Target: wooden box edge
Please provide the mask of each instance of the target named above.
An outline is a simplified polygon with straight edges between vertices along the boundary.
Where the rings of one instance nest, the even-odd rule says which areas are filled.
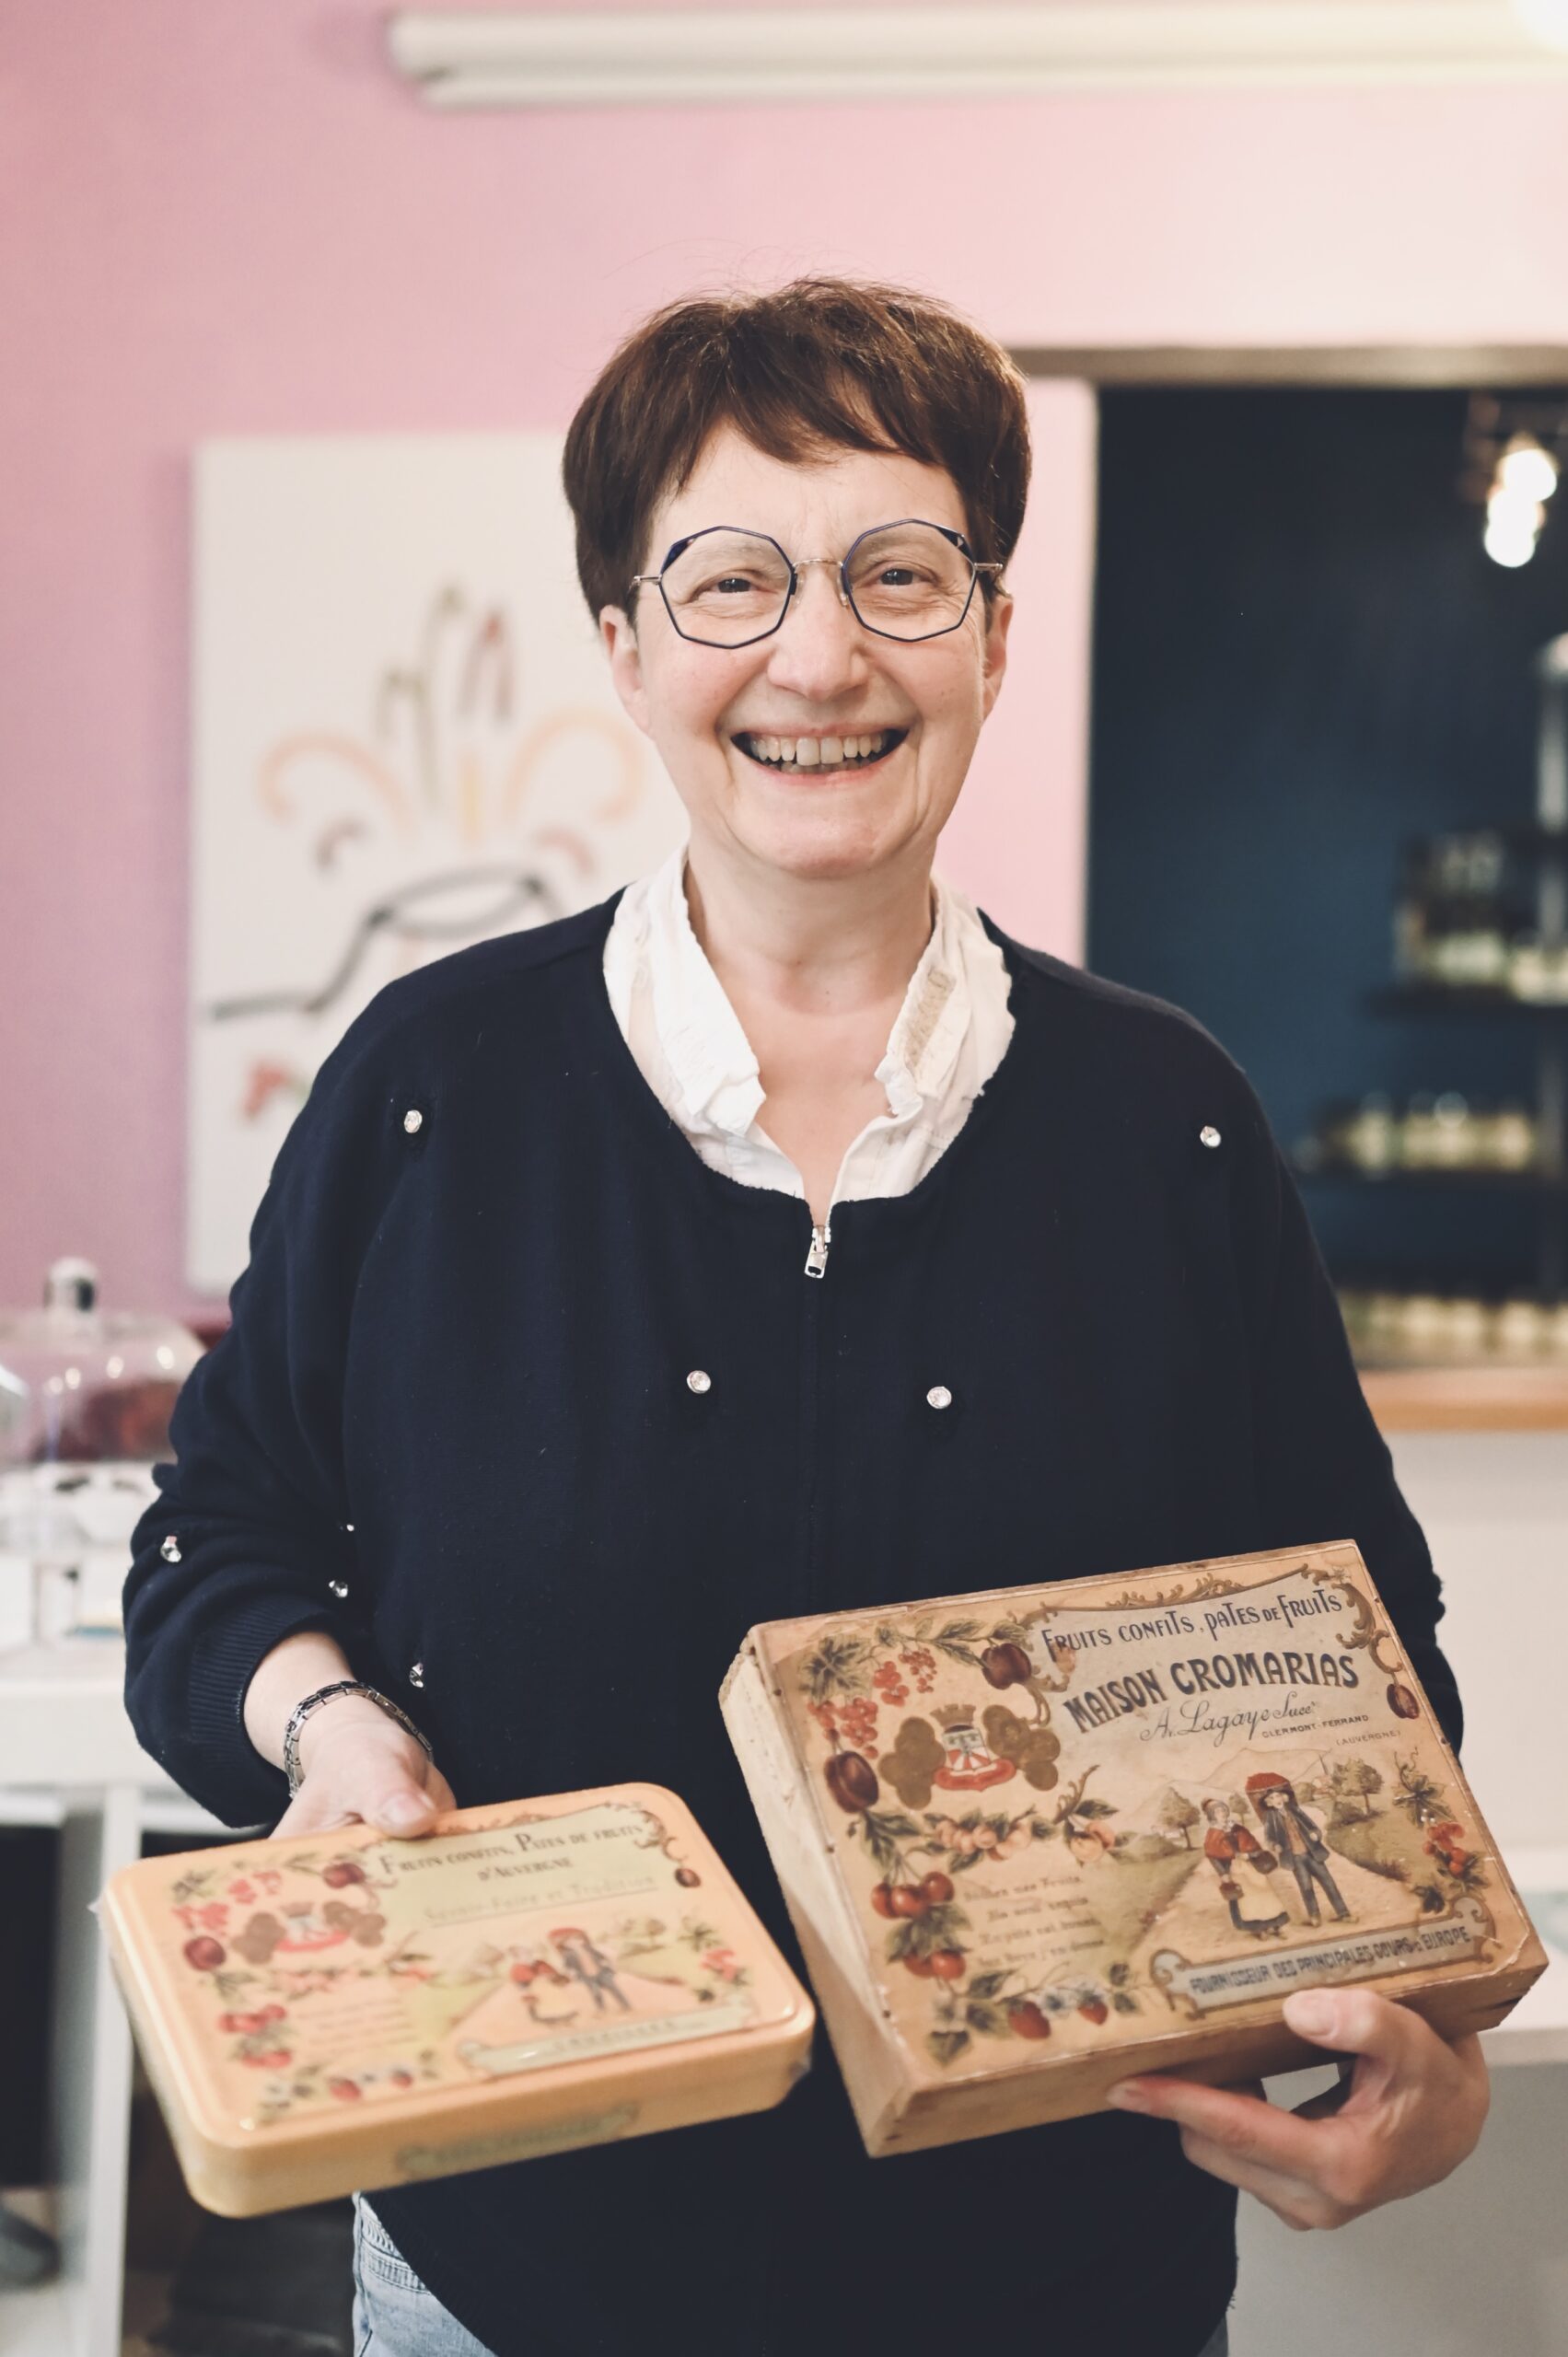
[[[760,1655],[749,1638],[721,1687],[720,1707],[815,1990],[857,2123],[868,2148],[885,2119],[896,2117],[909,2098],[910,2081],[899,2060],[908,2052],[901,2039],[887,2035],[887,2020],[845,1887],[831,1866],[832,1840],[801,1842],[795,1809],[807,1792],[785,1719],[772,1707],[766,1672]],[[851,2020],[851,2029],[830,2028],[835,2007]]]

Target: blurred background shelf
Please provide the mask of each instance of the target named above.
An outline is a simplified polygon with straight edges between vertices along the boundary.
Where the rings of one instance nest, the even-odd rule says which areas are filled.
[[[1397,1166],[1380,1169],[1365,1169],[1343,1164],[1308,1161],[1298,1157],[1293,1163],[1296,1177],[1305,1181],[1387,1187],[1397,1184],[1438,1190],[1460,1187],[1501,1189],[1530,1195],[1553,1195],[1568,1197],[1568,1173],[1541,1169],[1514,1170],[1463,1167],[1425,1168]]]
[[[1380,1430],[1385,1434],[1429,1432],[1568,1432],[1568,1366],[1539,1366],[1370,1364],[1361,1367],[1362,1388]]]
[[[1468,985],[1413,982],[1387,985],[1368,993],[1364,1004],[1376,1015],[1449,1017],[1457,1015],[1516,1016],[1568,1023],[1568,999],[1530,999],[1499,986]]]

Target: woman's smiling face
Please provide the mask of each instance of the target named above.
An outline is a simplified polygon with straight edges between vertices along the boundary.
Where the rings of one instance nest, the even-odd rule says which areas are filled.
[[[630,717],[651,737],[689,813],[694,842],[705,837],[728,856],[799,877],[847,877],[908,860],[927,865],[963,783],[980,730],[1000,688],[1010,606],[1005,594],[988,610],[978,585],[963,624],[943,636],[905,644],[867,632],[841,598],[835,568],[816,564],[804,573],[781,629],[744,648],[720,648],[682,639],[651,584],[639,592],[635,632],[624,612],[609,608],[600,621],[616,686]],[[912,517],[969,534],[958,491],[946,471],[902,454],[831,449],[819,461],[789,462],[768,456],[726,424],[713,435],[686,483],[655,509],[643,566],[656,571],[673,541],[715,525],[741,526],[772,537],[794,560],[843,556],[858,535],[877,525]],[[807,761],[784,771],[758,755],[757,739],[806,740]],[[844,761],[844,738],[881,738],[887,749]]]

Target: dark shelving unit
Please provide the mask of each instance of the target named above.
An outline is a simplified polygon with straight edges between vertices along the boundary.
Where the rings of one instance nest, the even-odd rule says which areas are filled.
[[[1469,1016],[1532,1027],[1536,1053],[1536,1164],[1527,1170],[1395,1166],[1376,1171],[1329,1163],[1299,1167],[1303,1179],[1368,1187],[1505,1191],[1527,1198],[1535,1210],[1535,1294],[1542,1306],[1556,1306],[1568,1297],[1568,1000],[1525,997],[1502,986],[1407,981],[1378,988],[1364,1001],[1371,1012],[1391,1019],[1419,1020]],[[1559,953],[1568,942],[1568,633],[1544,647],[1536,665],[1540,691],[1537,824],[1516,834],[1534,851],[1539,864],[1539,923],[1542,947]]]

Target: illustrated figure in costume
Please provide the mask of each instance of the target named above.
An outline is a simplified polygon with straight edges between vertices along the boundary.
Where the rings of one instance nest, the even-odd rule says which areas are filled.
[[[1320,1829],[1303,1809],[1289,1781],[1275,1771],[1262,1771],[1247,1779],[1246,1794],[1260,1814],[1266,1840],[1293,1871],[1307,1922],[1315,1925],[1322,1920],[1315,1883],[1327,1893],[1337,1921],[1347,1920],[1350,1914],[1328,1865],[1329,1851]]]
[[[1241,1912],[1241,1887],[1233,1872],[1238,1861],[1245,1858],[1261,1872],[1272,1871],[1274,1863],[1248,1828],[1233,1820],[1230,1808],[1225,1801],[1208,1799],[1202,1805],[1209,1829],[1205,1835],[1204,1851],[1219,1876],[1221,1892],[1226,1900],[1233,1927],[1256,1936],[1279,1935],[1288,1920],[1283,1910],[1264,1918],[1249,1919]]]
[[[622,2010],[632,2011],[631,2003],[616,1980],[613,1962],[582,1930],[570,1928],[552,1932],[551,1937],[556,1946],[565,1973],[588,1990],[596,2014],[605,2011],[605,1994],[612,1996]]]

